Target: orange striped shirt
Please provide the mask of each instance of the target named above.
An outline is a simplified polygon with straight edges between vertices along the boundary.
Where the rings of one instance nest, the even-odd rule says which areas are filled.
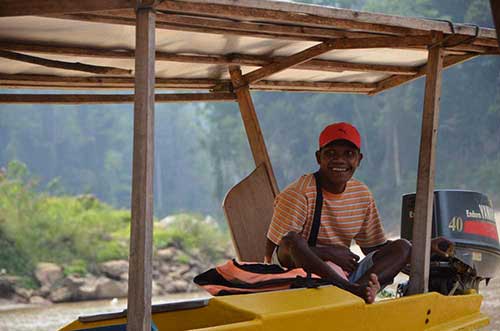
[[[386,239],[373,196],[365,184],[353,178],[347,184],[344,192],[340,194],[333,194],[323,190],[323,202],[320,229],[318,233],[317,246],[324,246],[338,244],[350,247],[353,238],[359,246],[366,248],[375,246],[385,243]],[[311,230],[316,197],[316,187],[314,174],[308,174],[301,177],[279,194],[275,200],[273,218],[266,236],[277,245],[283,236],[290,231],[300,233],[303,238],[308,239]]]

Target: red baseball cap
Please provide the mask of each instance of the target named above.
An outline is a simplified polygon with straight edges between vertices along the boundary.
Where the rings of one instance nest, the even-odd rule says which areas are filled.
[[[336,140],[346,140],[352,143],[359,149],[361,148],[361,139],[360,135],[358,131],[355,127],[348,123],[344,122],[340,122],[338,123],[334,123],[329,125],[324,128],[319,137],[319,148],[321,148],[332,142]]]

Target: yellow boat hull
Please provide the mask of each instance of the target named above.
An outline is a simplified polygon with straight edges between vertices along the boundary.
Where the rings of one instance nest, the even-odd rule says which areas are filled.
[[[386,331],[396,330],[415,331],[419,330],[440,331],[476,330],[489,324],[489,318],[480,312],[482,297],[477,293],[459,296],[444,296],[437,293],[430,293],[394,299],[383,300],[370,305],[365,304],[363,300],[347,292],[332,286],[327,286],[316,289],[298,289],[283,291],[218,297],[210,299],[207,305],[197,308],[153,313],[152,318],[159,331],[196,330],[240,330],[250,331],[331,330],[340,331],[344,330],[369,331],[381,330]],[[80,330],[127,323],[125,318],[111,318],[105,320],[89,322],[76,321],[62,328],[61,331]]]

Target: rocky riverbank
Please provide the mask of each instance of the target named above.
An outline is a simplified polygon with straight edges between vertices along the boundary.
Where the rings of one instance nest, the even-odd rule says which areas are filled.
[[[53,263],[39,263],[34,273],[39,285],[37,289],[29,289],[22,287],[19,276],[0,275],[0,301],[4,304],[16,304],[20,303],[43,304],[77,301],[108,299],[126,297],[128,288],[128,260],[114,260],[99,264],[95,273],[83,275],[69,274],[60,266]],[[155,252],[153,263],[153,296],[175,293],[197,292],[198,288],[192,281],[195,276],[211,267],[209,262],[202,261],[193,256],[189,256],[183,251],[175,247],[168,247]]]

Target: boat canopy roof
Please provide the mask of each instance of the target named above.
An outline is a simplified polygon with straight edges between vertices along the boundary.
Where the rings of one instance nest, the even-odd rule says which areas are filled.
[[[241,67],[244,81],[252,90],[338,92],[374,94],[413,80],[425,74],[429,47],[438,46],[445,48],[444,68],[483,54],[499,54],[495,30],[451,22],[362,12],[330,7],[263,0],[165,0],[156,4],[156,89],[230,91],[232,87],[228,67],[233,64]],[[66,1],[4,0],[0,8],[0,85],[5,88],[92,89],[132,89],[134,85],[135,2],[128,0],[99,1],[93,0]]]

